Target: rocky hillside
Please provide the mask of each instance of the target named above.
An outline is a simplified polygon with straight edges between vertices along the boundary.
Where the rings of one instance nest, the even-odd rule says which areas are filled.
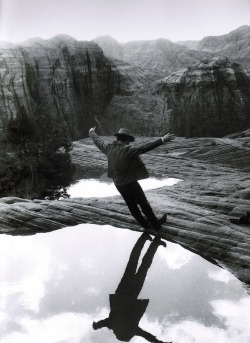
[[[224,35],[216,36],[208,36],[199,41],[179,41],[175,43],[165,39],[161,39],[145,41],[136,41],[124,43],[120,43],[110,36],[104,36],[98,37],[94,40],[103,50],[106,56],[126,62],[136,66],[142,67],[145,71],[150,80],[155,80],[164,77],[173,72],[196,64],[203,58],[210,58],[220,54],[230,59],[238,62],[250,72],[250,61],[249,57],[250,51],[250,26],[245,25]]]
[[[206,37],[200,41],[178,42],[178,44],[165,39],[160,39],[152,41],[136,41],[121,44],[111,37],[107,36],[99,37],[95,40],[102,48],[105,54],[111,58],[116,65],[125,64],[127,75],[133,76],[133,89],[124,96],[114,96],[101,120],[104,133],[109,133],[118,129],[120,125],[127,126],[137,133],[140,129],[141,135],[154,135],[161,134],[169,130],[181,136],[223,136],[236,131],[244,130],[249,127],[249,76],[246,67],[250,66],[249,52],[250,46],[250,26],[244,26],[224,36],[212,37]],[[154,91],[154,81],[162,79],[161,87]]]
[[[115,59],[124,61],[123,50],[123,44],[118,42],[117,40],[112,37],[108,35],[102,35],[104,36],[100,36],[92,40],[95,42],[101,47],[104,52],[105,56]]]
[[[179,136],[190,137],[204,137],[208,136],[221,137],[239,131],[248,129],[250,125],[250,79],[241,65],[224,57],[215,57],[211,59],[203,59],[196,65],[174,73],[155,84],[146,85],[144,80],[133,83],[139,87],[130,93],[113,97],[100,121],[103,134],[108,134],[117,131],[120,126],[129,127],[133,132],[145,135],[159,135],[169,131]]]
[[[143,41],[135,41],[124,43],[120,43],[108,36],[102,36],[93,40],[103,49],[105,55],[113,59],[121,60],[133,66],[139,67],[143,69],[147,80],[153,81],[161,79],[170,73],[196,64],[203,58],[207,58],[213,56],[210,52],[193,50],[189,49],[185,46],[171,42],[170,40],[162,39]]]
[[[192,42],[186,41],[178,42],[190,48],[191,46],[197,50],[209,52],[215,54],[220,54],[238,62],[242,64],[244,68],[250,72],[250,61],[249,57],[250,53],[250,26],[244,25],[234,30],[227,34],[218,36],[209,36],[204,38],[200,41]]]
[[[49,40],[35,39],[18,46],[6,43],[0,44],[0,129],[8,119],[16,113],[20,106],[24,105],[29,115],[52,113],[74,140],[86,137],[90,126],[96,125],[103,134],[108,134],[118,130],[123,125],[142,135],[160,135],[171,130],[179,135],[192,136],[223,136],[249,127],[249,84],[246,75],[236,59],[243,61],[245,66],[249,61],[249,27],[245,26],[226,35],[217,37],[207,37],[199,42],[187,42],[189,47],[164,39],[130,42],[121,44],[109,36],[99,37],[93,42],[82,42],[65,35],[60,35]],[[213,63],[219,53],[223,53],[221,60],[227,59],[226,65]],[[163,80],[160,87],[155,92],[155,83]],[[238,49],[231,41],[237,38]],[[233,58],[228,60],[228,56]]]
[[[248,129],[250,126],[250,80],[240,64],[236,63],[232,63],[226,58],[219,57],[211,60],[203,60],[197,66],[188,68],[184,71],[174,73],[160,82],[157,88],[156,93],[162,96],[165,100],[164,116],[169,118],[169,125],[170,131],[180,136],[192,137],[196,136],[200,137],[211,136],[220,137],[234,132]]]
[[[36,115],[49,113],[58,119],[58,123],[64,126],[74,140],[86,137],[89,127],[95,123],[95,117],[102,114],[115,93],[119,92],[119,73],[113,64],[104,56],[103,52],[95,42],[80,42],[69,36],[60,35],[48,40],[34,39],[20,45],[6,44],[1,44],[0,49],[0,129],[9,118],[15,115],[18,109],[23,105],[29,115]]]

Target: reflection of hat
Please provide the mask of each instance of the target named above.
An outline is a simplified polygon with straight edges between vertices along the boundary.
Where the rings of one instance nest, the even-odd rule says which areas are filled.
[[[131,131],[127,129],[123,128],[121,128],[118,133],[115,133],[114,136],[119,137],[119,136],[123,136],[128,137],[131,142],[135,140],[134,136],[131,135]]]

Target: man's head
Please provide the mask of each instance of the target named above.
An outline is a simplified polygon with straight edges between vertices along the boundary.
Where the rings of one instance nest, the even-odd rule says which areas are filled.
[[[116,139],[126,145],[130,144],[129,143],[134,141],[135,139],[133,135],[132,137],[131,131],[127,129],[123,128],[121,128],[118,133],[113,134],[118,138]]]

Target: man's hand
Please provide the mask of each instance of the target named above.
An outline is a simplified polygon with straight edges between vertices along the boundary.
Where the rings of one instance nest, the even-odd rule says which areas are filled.
[[[163,142],[169,142],[175,139],[175,135],[171,134],[167,134],[162,137]]]
[[[95,131],[96,127],[92,127],[94,128],[90,128],[89,133],[94,132],[95,134]]]

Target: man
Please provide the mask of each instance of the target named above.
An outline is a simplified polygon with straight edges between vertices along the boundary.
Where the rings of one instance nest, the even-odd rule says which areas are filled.
[[[149,142],[138,147],[129,146],[135,140],[129,129],[121,128],[118,133],[113,134],[117,137],[117,140],[111,143],[104,142],[95,132],[95,127],[89,130],[89,134],[96,146],[107,156],[108,162],[108,176],[113,179],[115,185],[125,201],[131,213],[141,226],[146,229],[154,229],[158,231],[160,230],[161,226],[166,220],[166,213],[159,220],[155,215],[138,181],[149,177],[149,174],[139,155],[140,155],[158,147],[159,146],[174,139],[175,135],[168,134],[158,139]],[[138,206],[140,207],[145,216],[143,216]]]
[[[110,306],[110,313],[108,317],[97,322],[93,322],[93,329],[97,330],[105,327],[113,331],[118,340],[128,342],[135,336],[140,336],[150,342],[157,343],[165,343],[159,340],[152,334],[142,329],[139,325],[139,323],[144,314],[149,303],[149,299],[138,299],[140,293],[143,287],[148,271],[151,266],[154,257],[157,250],[160,245],[166,247],[166,243],[158,237],[155,237],[141,261],[139,267],[138,266],[141,253],[145,244],[148,239],[152,240],[147,234],[143,233],[137,241],[131,253],[129,260],[122,278],[114,294],[109,294]]]

